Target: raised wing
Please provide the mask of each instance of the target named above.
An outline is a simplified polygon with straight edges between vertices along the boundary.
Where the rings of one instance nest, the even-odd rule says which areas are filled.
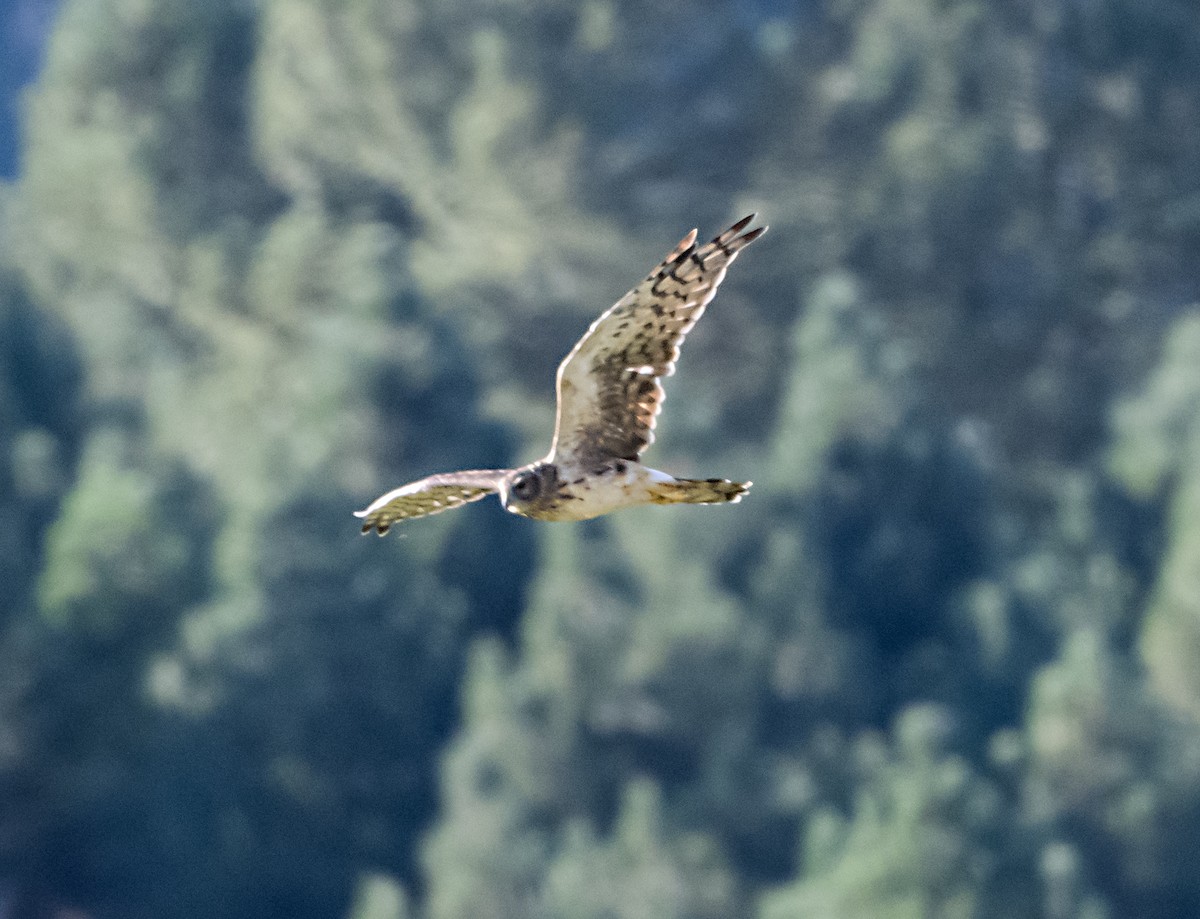
[[[568,457],[578,460],[620,458],[633,460],[653,442],[653,428],[664,397],[660,379],[673,374],[681,343],[702,314],[739,251],[766,231],[766,226],[742,232],[755,217],[752,213],[703,246],[695,246],[696,230],[692,230],[645,279],[596,320],[559,367],[557,377],[557,419],[551,458]]]
[[[374,529],[381,537],[398,521],[440,513],[483,498],[499,490],[500,482],[510,470],[469,470],[431,476],[405,485],[382,496],[364,510],[355,512],[355,516],[363,518],[362,533],[368,533]]]

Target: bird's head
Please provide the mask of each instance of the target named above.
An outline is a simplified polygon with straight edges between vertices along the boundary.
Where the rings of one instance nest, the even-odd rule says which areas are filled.
[[[501,482],[500,498],[503,505],[509,512],[526,516],[532,516],[531,512],[553,495],[557,486],[555,470],[551,464],[539,462],[516,469]]]

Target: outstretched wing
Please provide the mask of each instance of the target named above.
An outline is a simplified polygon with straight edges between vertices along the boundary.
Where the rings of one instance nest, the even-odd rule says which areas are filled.
[[[752,213],[703,246],[697,247],[695,229],[642,282],[596,320],[559,367],[557,377],[557,419],[551,457],[570,457],[576,460],[622,458],[633,460],[653,442],[653,428],[664,397],[660,379],[673,374],[681,343],[702,314],[739,251],[766,231],[766,226],[742,232],[755,217]]]
[[[363,518],[362,533],[369,533],[373,528],[381,536],[385,535],[391,526],[398,521],[440,513],[483,498],[498,491],[502,479],[511,470],[469,470],[431,476],[405,485],[382,496],[364,510],[355,512],[355,516]]]

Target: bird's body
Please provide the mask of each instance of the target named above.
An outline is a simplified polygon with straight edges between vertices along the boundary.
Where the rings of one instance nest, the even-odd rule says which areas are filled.
[[[535,519],[551,521],[586,520],[624,508],[650,504],[691,503],[722,503],[737,500],[749,488],[749,483],[737,483],[722,479],[696,480],[679,479],[635,461],[615,460],[586,469],[566,467],[545,460],[524,468],[531,471],[542,485],[538,496],[530,500],[512,501],[502,481],[500,492],[502,503],[512,512]]]
[[[648,277],[599,317],[559,366],[557,377],[558,406],[554,439],[546,458],[518,469],[475,470],[431,476],[387,493],[357,515],[364,518],[363,531],[384,533],[399,520],[441,512],[498,492],[507,511],[546,521],[584,520],[627,507],[651,504],[738,502],[751,485],[723,479],[696,480],[680,479],[641,464],[638,457],[653,440],[653,428],[664,397],[660,379],[673,373],[681,342],[703,312],[738,252],[764,232],[765,227],[742,233],[754,215],[748,216],[702,247],[696,247],[693,229]]]

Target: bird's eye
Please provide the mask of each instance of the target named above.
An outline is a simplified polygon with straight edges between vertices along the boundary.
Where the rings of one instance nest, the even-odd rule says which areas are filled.
[[[526,471],[518,475],[514,480],[512,486],[512,492],[520,499],[526,501],[530,500],[536,497],[540,488],[540,482],[536,474],[530,471]]]

